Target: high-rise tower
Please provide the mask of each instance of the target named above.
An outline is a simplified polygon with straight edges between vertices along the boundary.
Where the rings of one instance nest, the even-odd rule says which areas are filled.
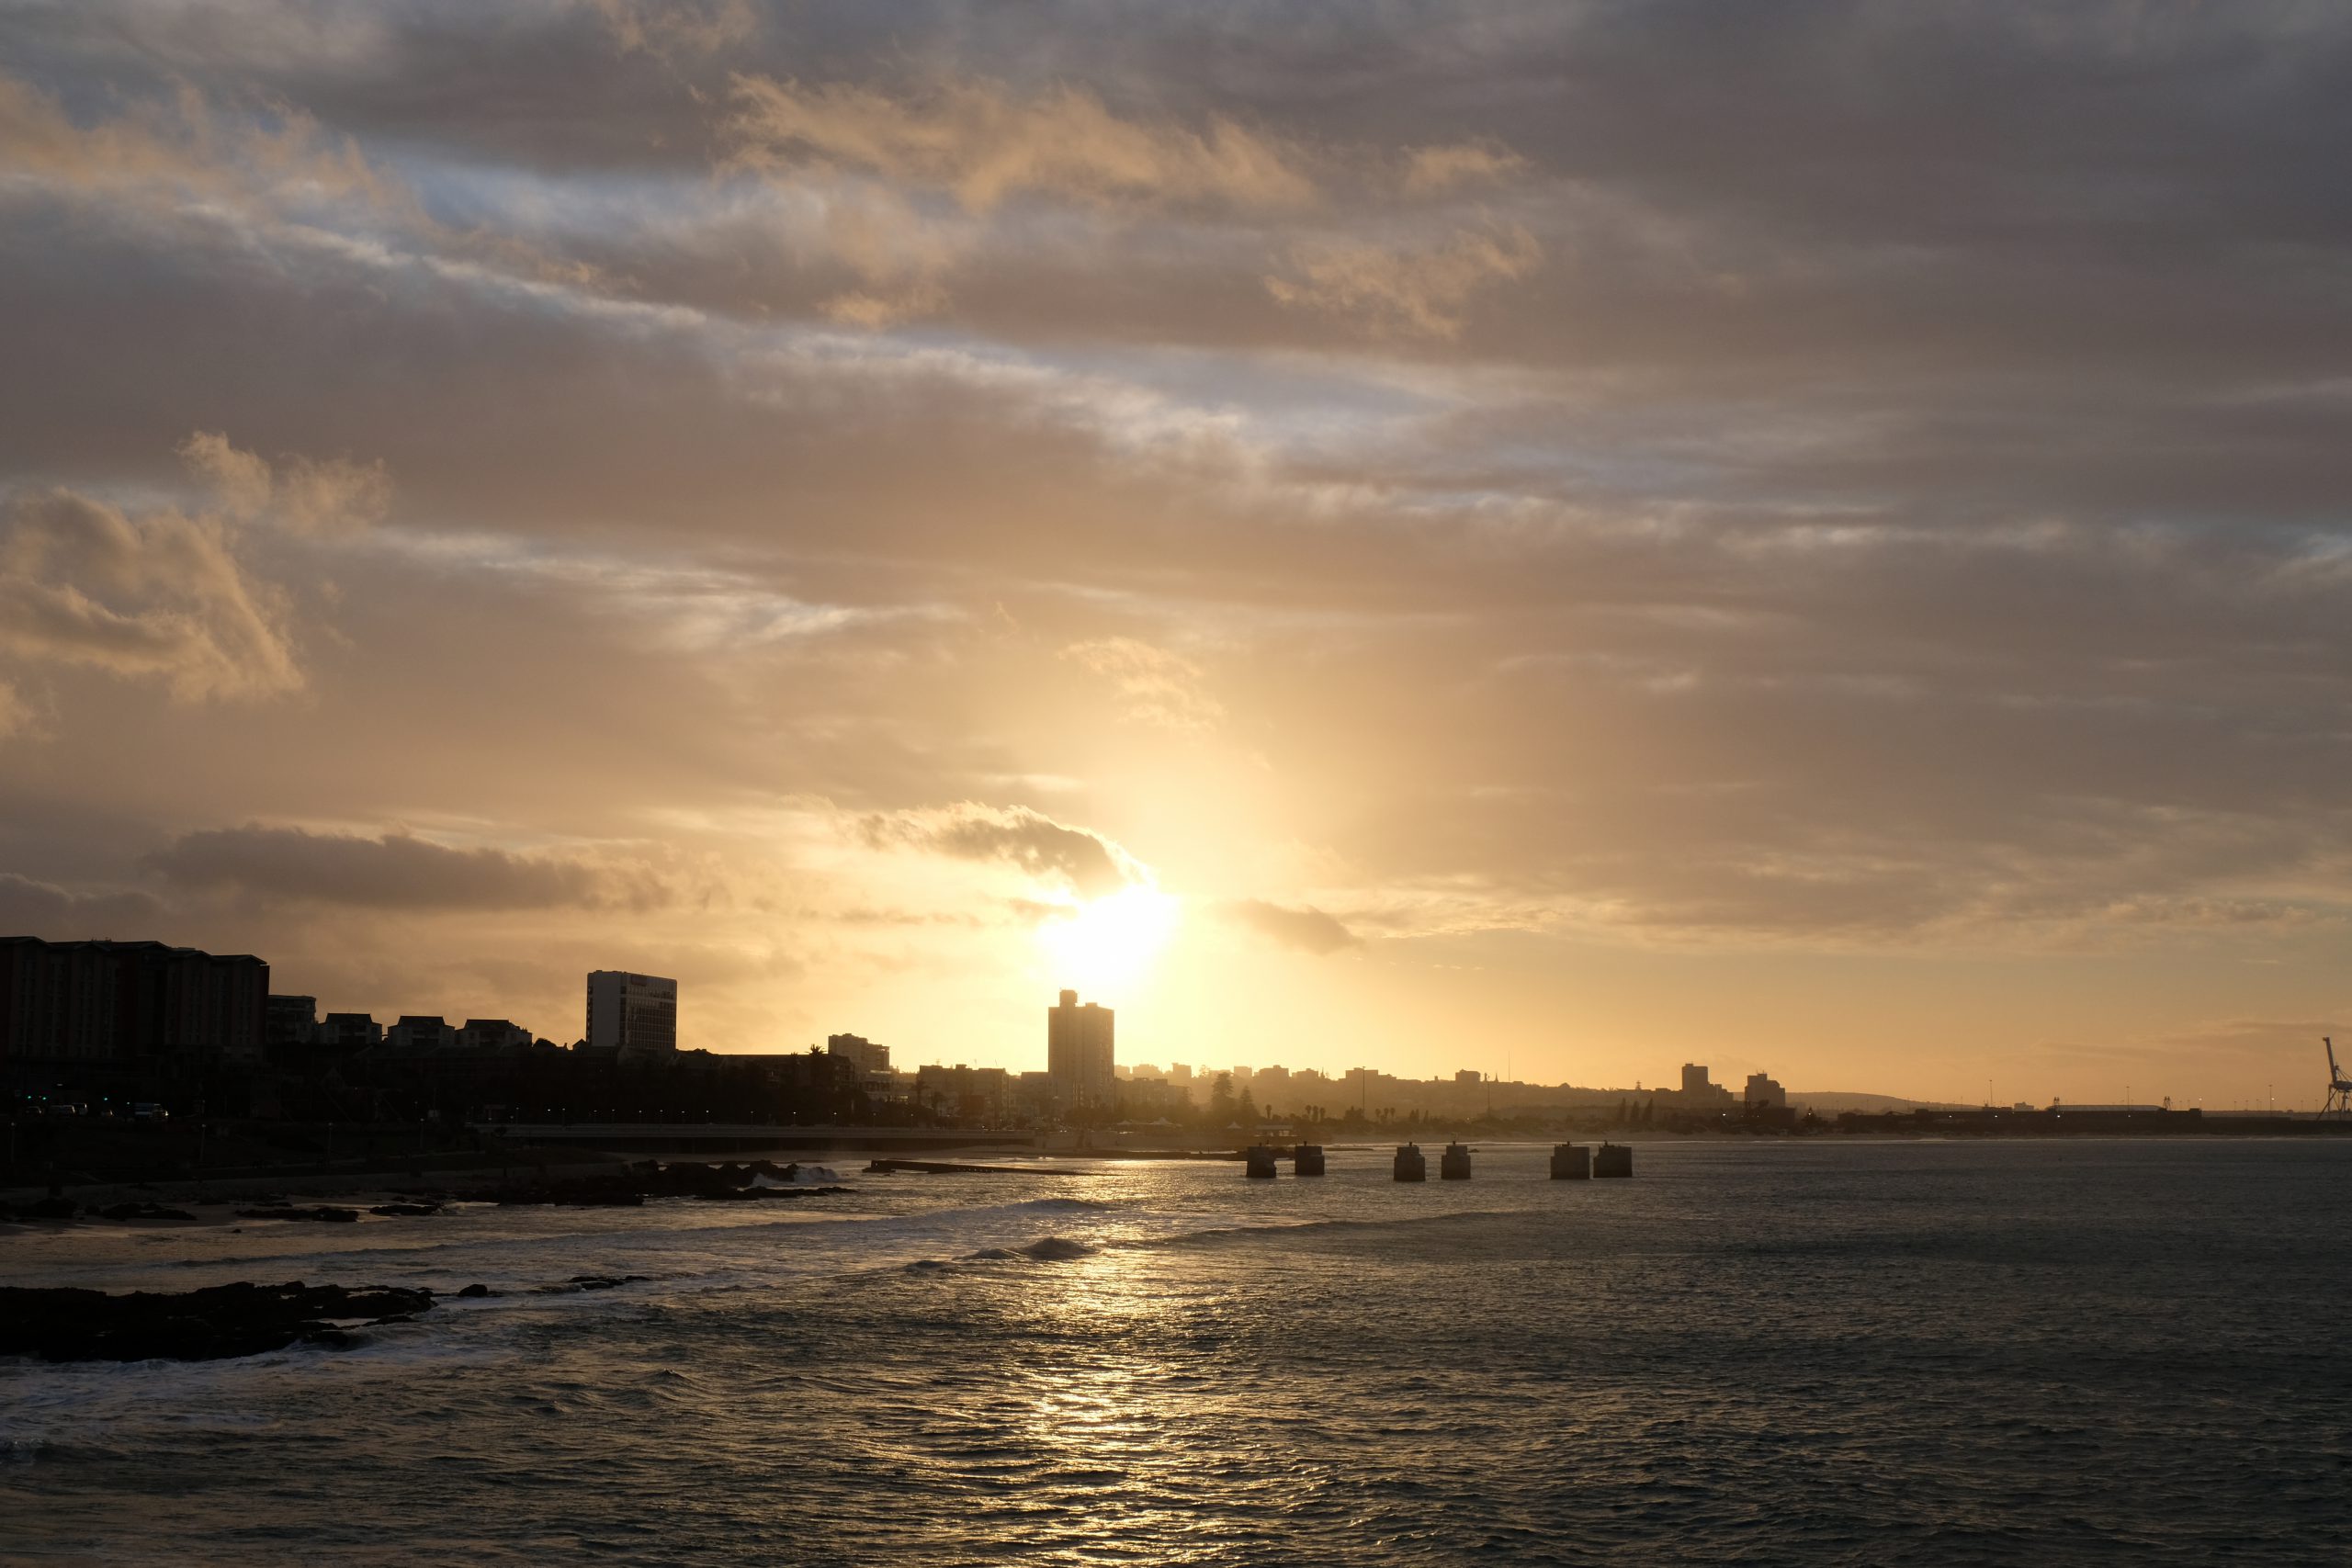
[[[632,1061],[674,1059],[677,1047],[677,983],[673,979],[625,972],[595,971],[587,976],[587,1045],[591,1052],[613,1054],[618,1060]]]
[[[1114,1010],[1093,1003],[1079,1004],[1075,989],[1060,991],[1058,1004],[1047,1011],[1047,1071],[1065,1108],[1108,1108],[1118,1098],[1114,1075]]]

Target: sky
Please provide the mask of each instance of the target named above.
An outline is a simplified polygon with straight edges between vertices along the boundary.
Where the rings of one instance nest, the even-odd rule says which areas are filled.
[[[676,976],[683,1045],[784,1051],[852,1030],[920,1060],[1042,1067],[1044,1009],[1063,986],[1118,1009],[1120,1060],[1497,1074],[1605,1087],[1767,1070],[1792,1088],[1962,1100],[2316,1104],[2323,1032],[2352,1032],[2352,9],[2327,2],[1826,3],[775,5],[729,0],[7,0],[0,19],[0,929],[253,951],[325,1009],[507,1018],[570,1042],[591,967]]]

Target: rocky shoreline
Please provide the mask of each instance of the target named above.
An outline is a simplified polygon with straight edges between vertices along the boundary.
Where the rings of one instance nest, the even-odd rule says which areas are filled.
[[[254,1355],[300,1344],[347,1348],[361,1329],[408,1321],[437,1304],[435,1291],[421,1287],[310,1285],[299,1280],[273,1285],[241,1282],[185,1292],[115,1294],[82,1288],[0,1287],[0,1357],[28,1356],[50,1361],[216,1360]],[[596,1168],[589,1174],[447,1191],[410,1192],[366,1204],[290,1203],[282,1197],[248,1194],[246,1207],[199,1199],[206,1216],[148,1200],[96,1205],[56,1195],[0,1207],[0,1219],[66,1224],[100,1220],[122,1223],[356,1224],[364,1218],[430,1221],[453,1202],[596,1207],[640,1205],[650,1198],[761,1203],[846,1194],[845,1185],[799,1185],[800,1166],[763,1160],[724,1164],[641,1162]],[[530,1293],[608,1290],[641,1280],[639,1275],[579,1275]],[[481,1284],[455,1292],[469,1299],[498,1294]]]
[[[684,1198],[707,1201],[778,1201],[845,1194],[845,1185],[798,1185],[799,1164],[758,1160],[718,1164],[650,1161],[594,1166],[587,1173],[558,1177],[540,1172],[534,1179],[448,1188],[395,1190],[370,1202],[294,1204],[277,1193],[245,1191],[245,1205],[207,1216],[147,1198],[100,1204],[56,1195],[0,1204],[0,1224],[15,1222],[72,1223],[79,1221],[218,1223],[221,1220],[355,1224],[365,1214],[383,1218],[430,1218],[457,1201],[578,1207],[638,1207],[650,1199]],[[215,1210],[228,1207],[222,1198],[182,1199]]]
[[[0,1356],[31,1356],[51,1361],[212,1360],[255,1355],[300,1342],[344,1348],[356,1342],[353,1329],[407,1321],[436,1304],[431,1290],[378,1286],[353,1288],[293,1281],[272,1286],[241,1282],[175,1293],[135,1292],[119,1296],[85,1289],[0,1287]]]

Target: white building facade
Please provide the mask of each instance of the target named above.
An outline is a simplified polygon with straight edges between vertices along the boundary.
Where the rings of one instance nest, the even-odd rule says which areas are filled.
[[[674,979],[619,971],[595,971],[587,976],[587,1048],[592,1052],[612,1054],[621,1060],[674,1059],[677,1049],[677,983]]]

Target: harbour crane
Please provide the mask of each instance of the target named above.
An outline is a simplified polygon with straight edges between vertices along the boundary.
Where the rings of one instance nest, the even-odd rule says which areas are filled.
[[[2334,1115],[2352,1117],[2352,1079],[2347,1079],[2343,1069],[2338,1065],[2333,1049],[2332,1037],[2323,1037],[2329,1065],[2330,1081],[2326,1101],[2319,1116],[2324,1118]]]

